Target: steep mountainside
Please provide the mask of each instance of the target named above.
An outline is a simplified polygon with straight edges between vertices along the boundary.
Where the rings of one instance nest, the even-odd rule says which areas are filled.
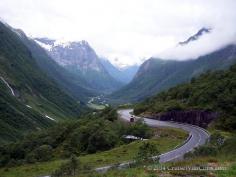
[[[35,41],[43,47],[44,47],[50,56],[60,65],[77,75],[81,75],[92,87],[100,92],[110,92],[116,90],[122,86],[122,83],[118,81],[109,74],[105,68],[101,63],[100,59],[95,52],[91,47],[86,41],[74,42],[63,42],[52,40],[45,38],[35,38]]]
[[[169,60],[164,60],[152,58],[143,63],[140,68],[133,80],[126,86],[111,95],[111,99],[120,99],[120,102],[125,102],[129,101],[134,102],[142,100],[146,98],[159,92],[181,83],[189,81],[193,77],[197,76],[205,71],[210,70],[226,69],[231,65],[236,62],[236,45],[229,45],[229,46],[194,60],[181,61]]]
[[[191,80],[191,82],[177,86],[172,88],[167,91],[160,93],[154,97],[150,98],[145,101],[141,103],[136,105],[134,112],[137,114],[143,113],[151,115],[159,119],[166,120],[184,121],[185,122],[196,124],[196,123],[201,124],[204,122],[208,124],[210,120],[214,119],[216,120],[215,125],[219,128],[232,131],[236,129],[236,71],[236,65],[232,65],[229,70],[223,71],[207,72],[199,77]]]
[[[72,73],[61,66],[51,58],[50,57],[45,50],[32,39],[28,38],[24,33],[23,31],[19,30],[14,30],[19,36],[20,38],[23,42],[28,48],[30,50],[38,65],[49,77],[53,78],[62,89],[68,94],[72,96],[77,100],[87,102],[90,96],[91,97],[92,97],[96,95],[96,91],[91,88],[91,87],[85,80],[81,75]]]
[[[11,92],[5,82],[1,79],[0,82],[0,91],[1,89],[0,96],[0,142],[1,144],[16,140],[21,138],[27,133],[31,131],[36,130],[40,128],[45,128],[51,126],[53,123],[53,121],[49,119],[23,104],[14,97],[13,97]]]
[[[117,80],[126,84],[130,82],[133,78],[138,70],[139,66],[135,65],[131,66],[127,66],[127,67],[119,69],[113,65],[106,59],[101,59],[101,62],[110,75],[116,79]]]
[[[10,128],[16,133],[13,137],[17,135],[17,130],[25,132],[31,129],[41,128],[49,125],[53,122],[62,119],[76,118],[82,111],[83,105],[77,103],[74,99],[63,92],[54,81],[49,78],[38,66],[36,61],[32,54],[22,42],[18,35],[7,26],[0,22],[0,70],[1,82],[0,80],[1,88],[1,105],[0,109],[1,115],[0,119],[1,121],[1,133],[3,137]],[[19,134],[20,137],[23,134]],[[4,93],[8,92],[8,94]]]

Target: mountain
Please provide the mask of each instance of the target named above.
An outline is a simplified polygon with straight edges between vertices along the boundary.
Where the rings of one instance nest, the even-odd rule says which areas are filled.
[[[9,142],[18,140],[31,131],[49,127],[53,125],[54,121],[51,120],[40,114],[32,109],[31,110],[31,106],[23,104],[23,103],[14,97],[13,98],[12,94],[3,79],[1,77],[0,82],[0,91],[1,89],[0,96],[0,143],[3,144]]]
[[[55,62],[56,61],[59,65],[65,68],[69,71],[84,78],[91,86],[93,89],[97,90],[102,93],[108,93],[118,89],[124,84],[118,81],[110,75],[102,64],[99,58],[96,53],[92,48],[86,41],[72,42],[65,42],[53,40],[45,38],[35,38],[35,41],[45,49]]]
[[[110,75],[116,79],[117,80],[121,82],[126,84],[130,82],[132,80],[136,73],[139,67],[138,65],[126,66],[128,67],[122,68],[118,68],[111,64],[109,60],[105,59],[101,59],[101,62]]]
[[[160,119],[165,120],[184,121],[195,125],[198,121],[202,126],[204,121],[209,123],[209,118],[214,121],[214,125],[218,129],[223,129],[229,131],[235,131],[236,127],[236,88],[236,64],[235,64],[229,68],[231,69],[212,72],[207,72],[201,75],[197,78],[193,79],[188,83],[183,84],[172,88],[167,91],[160,93],[153,97],[148,99],[145,101],[136,105],[134,111],[137,114],[148,114]]]
[[[22,30],[17,29],[13,29],[14,32],[16,32],[22,41],[27,47],[30,50],[38,65],[49,77],[53,78],[63,91],[72,96],[76,99],[81,101],[86,102],[90,99],[89,98],[94,96],[97,94],[95,90],[91,88],[91,87],[85,80],[81,75],[72,73],[61,66],[51,58],[43,48],[37,43],[32,39],[27,37]],[[49,45],[51,41],[48,41]],[[45,42],[47,41],[45,38]]]
[[[13,140],[16,138],[21,137],[27,132],[33,129],[35,130],[49,126],[55,122],[60,120],[73,119],[78,117],[83,111],[87,109],[82,103],[80,104],[70,96],[63,92],[53,79],[52,79],[40,69],[32,53],[22,41],[17,33],[9,27],[0,22],[0,87],[1,91],[0,98],[0,129],[1,127],[0,141]]]
[[[196,41],[197,40],[205,34],[210,33],[211,29],[210,28],[206,28],[204,27],[200,29],[197,33],[190,37],[186,40],[182,42],[179,42],[179,45],[184,45],[188,44],[193,41]]]
[[[159,92],[174,86],[181,83],[188,82],[191,78],[195,77],[204,72],[208,70],[214,70],[227,69],[228,67],[236,62],[236,45],[230,45],[226,47],[204,56],[202,56],[194,60],[179,61],[173,60],[163,60],[155,58],[152,58],[144,62],[140,67],[137,73],[132,81],[121,89],[114,93],[110,95],[110,99],[116,102],[135,102],[140,101]]]

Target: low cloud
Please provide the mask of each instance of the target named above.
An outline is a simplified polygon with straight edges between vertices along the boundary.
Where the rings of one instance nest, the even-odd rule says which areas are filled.
[[[158,58],[167,59],[184,60],[195,59],[199,57],[210,53],[220,49],[230,44],[236,44],[236,31],[235,27],[231,25],[231,27],[227,26],[222,26],[218,28],[213,29],[210,33],[206,33],[197,40],[196,41],[192,41],[189,43],[185,45],[177,45],[162,52],[158,54],[153,55]]]
[[[16,28],[20,28],[33,37],[47,37],[55,39],[74,40],[87,40],[96,51],[100,55],[107,58],[117,65],[130,65],[136,63],[141,63],[144,59],[153,56],[168,58],[186,59],[193,58],[221,47],[232,41],[234,37],[236,28],[236,1],[234,0],[137,0],[74,0],[0,0],[0,16],[8,23]],[[182,48],[176,47],[177,42],[185,40],[204,26],[209,26],[213,28],[212,33],[201,38],[200,40]]]

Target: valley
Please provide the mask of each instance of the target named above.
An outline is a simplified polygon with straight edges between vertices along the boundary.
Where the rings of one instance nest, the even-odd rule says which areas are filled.
[[[109,106],[109,104],[107,104],[105,98],[104,100],[104,95],[100,95],[96,97],[93,97],[89,100],[87,104],[88,106],[89,107],[93,109],[100,110],[104,109],[106,109],[104,108]]]
[[[167,177],[206,177],[236,177],[236,32],[231,20],[236,18],[235,10],[229,10],[236,4],[225,2],[227,14],[217,2],[209,5],[204,15],[205,3],[201,2],[199,8],[187,5],[182,7],[177,6],[188,3],[178,2],[175,9],[169,4],[164,8],[158,10],[159,4],[144,3],[139,7],[140,2],[128,3],[117,2],[113,4],[105,3],[110,9],[103,9],[104,1],[99,4],[93,3],[84,9],[83,3],[70,2],[76,9],[63,4],[59,9],[54,8],[65,0],[59,0],[58,4],[30,2],[24,5],[32,10],[31,14],[23,7],[26,17],[22,19],[14,17],[17,21],[0,19],[0,177]],[[0,15],[15,15],[9,11],[3,10]],[[118,15],[115,14],[119,3],[122,3]],[[197,16],[193,19],[186,18],[192,13]],[[63,15],[64,6],[69,8]],[[27,23],[33,17],[34,22]],[[7,6],[12,3],[2,2]],[[40,8],[43,12],[36,14]],[[0,10],[4,7],[0,2]],[[225,24],[221,24],[224,18]]]

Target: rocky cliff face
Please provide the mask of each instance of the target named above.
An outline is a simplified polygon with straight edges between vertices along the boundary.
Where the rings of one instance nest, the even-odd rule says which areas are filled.
[[[206,128],[209,123],[218,117],[218,113],[204,110],[190,110],[186,111],[169,111],[171,112],[153,114],[148,116],[145,117],[147,117],[164,121],[173,121],[195,125],[205,128]]]
[[[79,41],[75,42],[71,41],[72,42],[65,41],[53,40],[45,38],[35,38],[34,40],[42,47],[46,50],[53,60],[73,74],[81,76],[92,88],[100,93],[109,93],[120,88],[123,84],[112,77],[106,69],[102,64],[100,59],[93,48],[85,41]]]
[[[75,66],[76,68],[82,72],[85,72],[90,69],[103,72],[104,69],[99,60],[99,58],[95,52],[88,43],[88,42],[84,41],[72,42],[65,42],[48,39],[42,38],[36,38],[35,41],[43,47],[44,47],[50,56],[59,64],[63,66]]]

